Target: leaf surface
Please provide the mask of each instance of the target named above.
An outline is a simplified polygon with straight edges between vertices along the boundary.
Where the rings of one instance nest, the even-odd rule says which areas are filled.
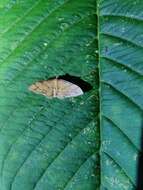
[[[97,116],[98,112],[97,95],[97,83],[95,79],[94,73],[97,67],[97,57],[94,53],[97,44],[96,41],[97,36],[96,27],[96,5],[94,0],[84,1],[55,0],[39,1],[28,0],[24,1],[17,1],[11,5],[11,1],[5,4],[0,15],[0,93],[1,91],[0,108],[0,172],[1,190],[41,190],[58,190],[62,189],[69,190],[93,190],[99,183],[99,171],[94,169],[98,166],[99,133],[97,126]],[[40,80],[46,80],[51,77],[67,74],[80,77],[94,86],[93,90],[79,97],[60,100],[58,99],[48,99],[41,95],[29,91],[29,86]]]
[[[143,4],[142,0],[115,0],[97,0],[75,0],[39,0],[35,1],[31,0],[19,1],[5,0],[0,0],[0,97],[0,190],[93,190],[97,189],[110,190],[135,190],[137,186],[137,179],[138,157],[141,150],[141,145],[143,98],[143,31]],[[55,98],[49,99],[43,96],[29,91],[29,86],[41,80],[47,80],[52,77],[64,75],[67,73],[70,75],[79,77],[93,86],[93,89],[82,96],[60,100]]]
[[[141,142],[140,142],[142,131],[143,89],[143,57],[142,59],[143,51],[143,37],[142,33],[143,29],[143,17],[142,13],[143,3],[142,1],[135,1],[127,0],[128,1],[117,0],[116,2],[110,1],[101,1],[100,6],[100,20],[99,18],[100,26],[99,32],[100,56],[100,84],[101,90],[100,94],[101,108],[101,129],[100,127],[102,144],[101,147],[101,186],[103,189],[118,190],[129,190],[136,189],[137,183],[138,156],[141,149]]]

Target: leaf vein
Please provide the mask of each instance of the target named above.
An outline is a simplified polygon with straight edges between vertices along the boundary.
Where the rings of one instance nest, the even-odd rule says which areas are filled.
[[[32,34],[34,33],[32,32],[35,32],[42,23],[46,21],[45,20],[55,12],[60,9],[67,3],[72,0],[65,0],[67,1],[57,7],[53,10],[41,20],[40,19],[40,23],[39,21],[38,24],[25,36],[23,40],[21,40],[17,46],[11,51],[13,52],[9,52],[11,53],[6,57],[4,59],[0,65],[0,66],[12,55],[15,51],[16,50],[17,50],[22,43]]]

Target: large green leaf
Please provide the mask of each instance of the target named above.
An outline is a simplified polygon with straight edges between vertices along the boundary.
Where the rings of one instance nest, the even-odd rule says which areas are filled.
[[[94,54],[96,46],[96,5],[94,0],[84,1],[54,0],[38,1],[26,0],[13,3],[12,7],[5,7],[2,11],[0,17],[0,80],[0,90],[1,94],[0,105],[0,119],[1,123],[0,142],[0,168],[1,190],[33,190],[46,190],[75,189],[79,190],[84,189],[88,190],[93,189],[99,184],[98,173],[95,169],[98,165],[98,151],[99,147],[98,138],[99,134],[96,120],[98,111],[97,100],[97,87],[94,74],[97,67],[97,60]],[[72,75],[79,76],[96,87],[90,92],[80,97],[60,100],[56,99],[48,99],[40,95],[34,94],[28,90],[29,85],[39,80],[49,79],[47,78],[60,75],[68,73]]]
[[[101,139],[102,143],[101,154],[101,181],[103,189],[108,189],[127,190],[136,189],[137,173],[138,154],[141,149],[141,145],[140,141],[141,137],[143,101],[143,55],[143,16],[142,12],[143,4],[143,0],[135,1],[129,0],[125,1],[121,0],[116,0],[116,2],[110,1],[102,1],[100,7],[100,21],[99,19],[100,27],[99,34],[100,54],[100,80],[101,90],[100,94],[101,102]]]
[[[142,76],[143,72],[143,12],[142,14],[143,4],[142,0],[107,0],[62,0],[26,0],[22,1],[4,0],[0,0],[0,98],[0,190],[92,190],[96,189],[123,190],[135,190],[137,185],[137,172],[138,154],[141,149],[140,141],[141,135],[143,100],[143,80]],[[39,80],[45,80],[54,76],[63,75],[67,73],[71,75],[80,77],[92,85],[93,89],[82,96],[60,100],[58,99],[49,99],[41,95],[35,94],[28,90],[29,86]]]

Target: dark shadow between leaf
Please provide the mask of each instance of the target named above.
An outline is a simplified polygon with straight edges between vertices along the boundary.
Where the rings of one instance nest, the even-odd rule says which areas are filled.
[[[91,90],[93,87],[87,82],[81,79],[80,77],[72,76],[68,74],[65,75],[57,77],[59,78],[57,79],[62,79],[70,82],[78,86],[82,89],[83,92],[87,92]]]
[[[141,150],[139,154],[138,165],[137,181],[137,186],[136,190],[143,190],[143,121],[142,123],[142,127],[141,142]]]

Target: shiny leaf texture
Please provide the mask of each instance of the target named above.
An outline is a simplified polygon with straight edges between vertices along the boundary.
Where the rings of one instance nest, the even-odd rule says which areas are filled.
[[[97,47],[97,30],[96,25],[97,21],[96,12],[96,4],[94,0],[85,1],[61,0],[40,0],[36,1],[30,0],[18,1],[1,1],[0,24],[0,99],[0,183],[0,190],[60,190],[64,189],[71,190],[93,190],[99,183],[99,173],[98,168],[99,162],[98,158],[99,140],[99,134],[97,126],[98,111],[97,100],[97,92],[98,84],[95,79],[95,73],[97,69],[97,56],[93,53]],[[49,99],[41,95],[33,93],[29,90],[29,86],[40,80],[46,80],[54,76],[67,74],[79,77],[91,84],[94,88],[82,96],[60,100],[58,99]]]
[[[117,190],[134,190],[137,188],[138,158],[139,153],[141,150],[141,140],[143,112],[143,38],[143,1],[139,0],[135,1],[130,0],[124,1],[123,0],[109,1],[102,0],[100,4],[100,21],[99,37],[100,51],[100,90],[101,114],[100,112],[101,120],[101,152],[101,185],[102,189]]]
[[[17,1],[11,0],[0,0],[0,190],[96,190],[100,189],[105,190],[135,190],[137,186],[138,155],[141,150],[141,145],[143,98],[143,14],[143,4],[142,0],[107,0],[51,0],[21,0]],[[29,86],[39,81],[46,80],[52,77],[64,75],[66,74],[79,77],[93,86],[92,90],[85,93],[81,96],[64,99],[49,99],[39,94],[35,94],[29,90]]]

